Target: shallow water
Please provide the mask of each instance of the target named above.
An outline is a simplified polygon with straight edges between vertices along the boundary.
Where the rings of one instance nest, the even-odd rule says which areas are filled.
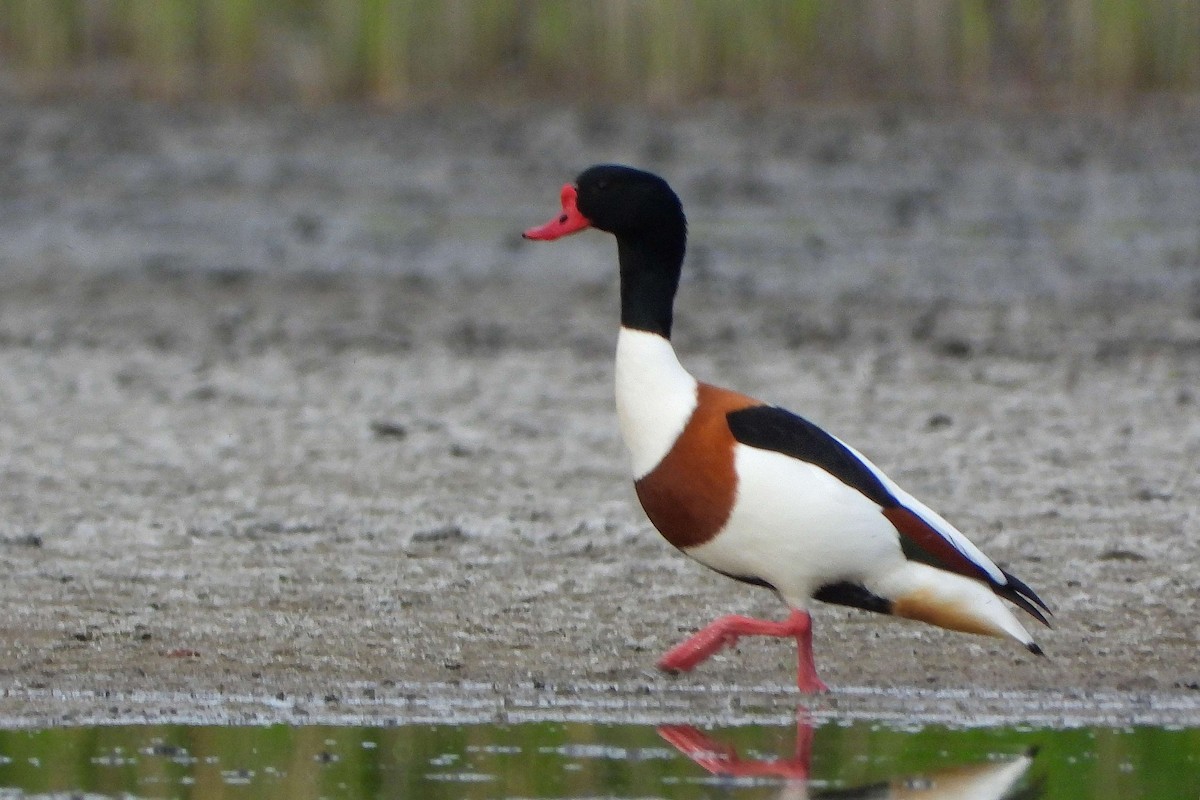
[[[106,726],[0,731],[0,797],[307,798],[581,798],[802,797],[1017,798],[1196,798],[1200,790],[1200,728],[958,729],[936,726],[905,729],[864,722],[810,724],[803,720],[796,725],[700,728],[689,726],[543,722],[506,725],[413,725],[393,727],[296,726]]]

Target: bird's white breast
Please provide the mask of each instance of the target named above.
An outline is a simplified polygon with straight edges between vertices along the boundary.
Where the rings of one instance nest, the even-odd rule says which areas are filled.
[[[618,337],[615,371],[616,404],[619,427],[631,458],[633,477],[637,479],[649,473],[668,453],[694,411],[697,403],[697,382],[681,365],[669,341],[658,334],[622,327]]]

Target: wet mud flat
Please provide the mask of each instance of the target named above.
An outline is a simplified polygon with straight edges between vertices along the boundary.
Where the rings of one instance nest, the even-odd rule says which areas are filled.
[[[571,704],[576,696],[629,708],[696,691],[697,704],[792,705],[793,653],[778,643],[749,641],[685,677],[658,676],[651,666],[662,649],[719,613],[781,614],[774,597],[706,573],[663,544],[635,507],[611,411],[611,296],[504,282],[448,287],[381,278],[323,284],[277,278],[129,280],[108,278],[7,287],[3,354],[5,484],[3,533],[5,714],[55,715],[76,704],[118,711],[138,706],[137,692],[169,693],[180,713],[248,701],[317,713],[427,713],[426,691],[452,709],[456,693],[483,703]],[[690,287],[677,336],[692,368],[786,403],[860,443],[903,484],[944,511],[998,560],[1052,598],[1057,628],[1041,635],[1049,660],[994,642],[830,608],[817,611],[817,652],[828,683],[857,689],[819,702],[871,705],[874,689],[962,691],[959,701],[981,714],[1030,714],[1023,703],[1073,699],[1086,711],[1088,691],[1130,698],[1133,710],[1196,709],[1196,387],[1200,369],[1200,322],[1186,305],[1164,301],[1072,310],[1008,304],[910,309],[847,301],[835,306],[850,323],[842,335],[794,338],[793,305],[762,296],[741,308],[726,292]]]
[[[591,717],[619,720],[784,718],[794,714],[793,653],[778,642],[747,641],[686,676],[661,676],[652,669],[659,652],[721,612],[780,616],[773,596],[705,572],[663,544],[635,506],[612,410],[611,363],[617,313],[611,244],[598,237],[536,248],[514,234],[553,211],[558,185],[590,160],[635,160],[677,175],[686,204],[694,197],[692,264],[679,301],[676,344],[695,374],[786,405],[849,440],[1051,602],[1056,628],[1040,635],[1048,660],[1007,645],[829,607],[815,611],[817,662],[834,691],[812,703],[817,712],[968,722],[993,720],[1195,722],[1200,715],[1200,511],[1200,337],[1197,155],[1182,145],[1197,121],[1180,109],[1133,116],[976,118],[866,109],[808,118],[768,114],[756,129],[726,108],[684,118],[554,112],[541,117],[332,114],[17,105],[5,108],[0,289],[0,603],[0,716],[13,724],[146,720],[384,720]],[[899,188],[921,173],[929,191],[906,204]]]

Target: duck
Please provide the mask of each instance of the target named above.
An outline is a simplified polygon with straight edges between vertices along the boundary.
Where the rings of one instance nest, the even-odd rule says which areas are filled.
[[[591,229],[615,236],[619,274],[620,327],[617,335],[614,374],[617,423],[629,456],[636,495],[648,519],[669,544],[700,564],[732,579],[773,590],[790,611],[784,620],[767,620],[733,614],[720,617],[666,652],[656,664],[665,673],[687,672],[746,635],[795,639],[797,654],[796,686],[802,694],[827,691],[813,661],[813,600],[921,622],[955,631],[1010,639],[1037,655],[1045,654],[1005,601],[1049,627],[1050,608],[1027,584],[995,564],[955,526],[899,486],[862,453],[798,414],[742,393],[698,380],[680,363],[671,340],[674,307],[687,247],[687,222],[680,199],[665,179],[651,172],[619,164],[595,164],[560,189],[561,211],[546,223],[523,231],[527,241],[552,241]]]

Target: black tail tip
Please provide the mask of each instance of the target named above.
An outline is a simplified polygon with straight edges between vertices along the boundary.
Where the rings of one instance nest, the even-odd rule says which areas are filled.
[[[1042,648],[1036,643],[1032,642],[1026,645],[1027,650],[1033,654],[1039,656],[1046,657],[1046,655]]]

